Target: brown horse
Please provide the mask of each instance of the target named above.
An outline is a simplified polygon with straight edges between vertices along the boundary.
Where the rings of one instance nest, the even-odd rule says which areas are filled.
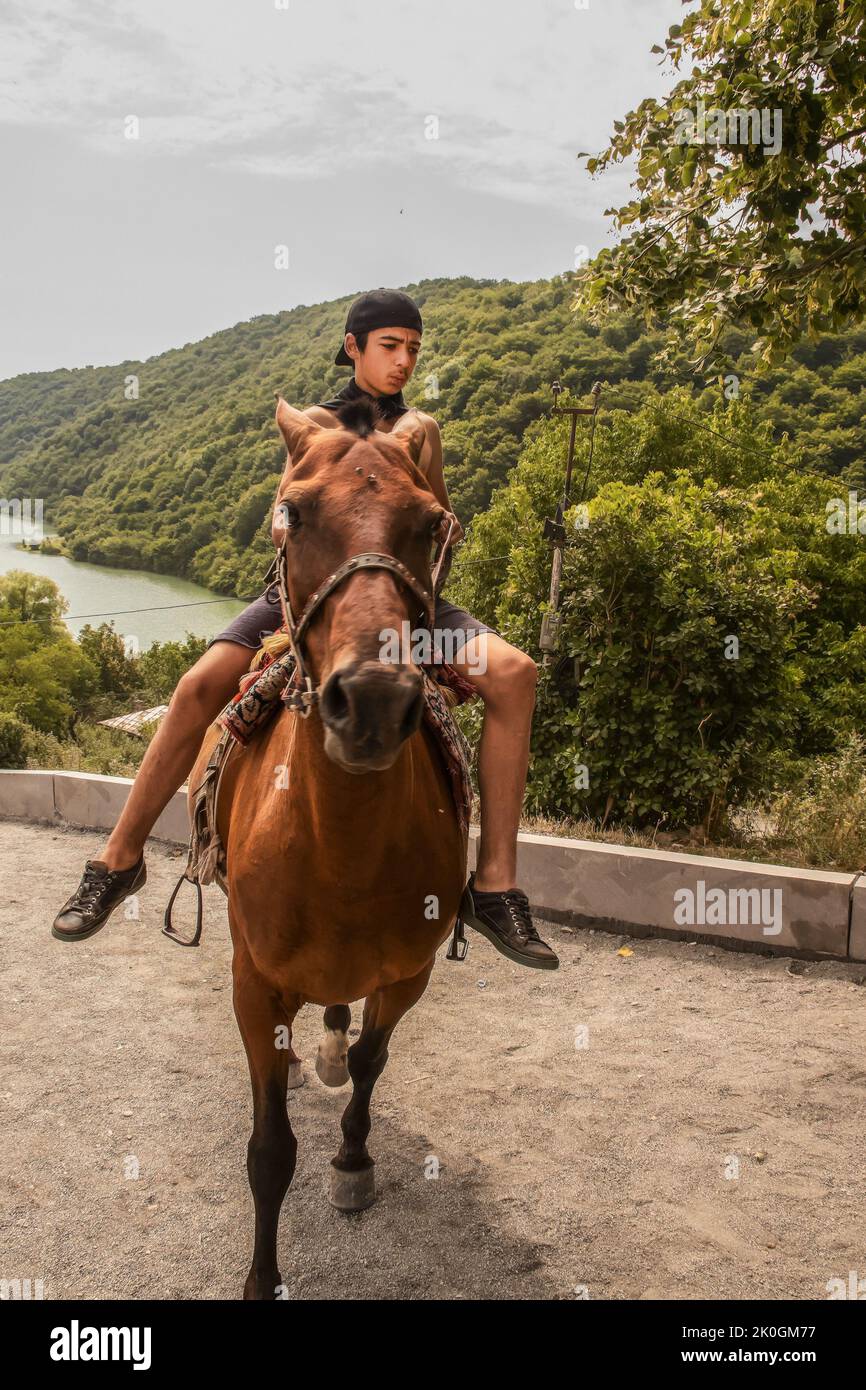
[[[454,925],[465,877],[466,847],[439,752],[421,720],[423,689],[416,665],[380,659],[383,629],[417,628],[420,592],[431,590],[431,550],[446,515],[416,465],[424,434],[408,414],[390,434],[374,430],[369,407],[356,408],[340,430],[326,429],[280,400],[276,416],[290,455],[278,498],[287,505],[286,578],[290,619],[312,601],[314,613],[297,645],[317,696],[307,712],[286,707],[244,748],[234,750],[223,777],[217,821],[226,850],[228,911],[233,944],[234,1009],[250,1066],[254,1117],[247,1167],[255,1206],[255,1245],[244,1298],[272,1299],[282,1285],[275,1252],[280,1209],[295,1168],[297,1145],[287,1114],[286,1088],[303,1080],[291,1042],[291,1022],[306,1001],[324,1006],[325,1035],[316,1060],[317,1074],[330,1087],[353,1081],[352,1095],[342,1117],[343,1142],[332,1162],[331,1201],[343,1210],[358,1210],[374,1200],[373,1161],[367,1151],[371,1092],[386,1063],[392,1030],[426,989],[437,950]],[[324,579],[361,552],[396,561],[393,567],[350,567],[323,598]],[[349,1047],[350,1002],[365,998],[361,1036]],[[188,782],[195,788],[219,730],[212,726]]]

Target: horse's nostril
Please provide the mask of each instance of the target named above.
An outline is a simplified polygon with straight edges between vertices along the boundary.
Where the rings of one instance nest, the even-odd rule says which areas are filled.
[[[410,737],[419,727],[423,712],[423,688],[417,676],[410,676],[408,672],[384,672],[378,663],[360,663],[354,666],[348,665],[332,673],[323,686],[320,699],[320,711],[324,724],[343,740],[350,740],[356,752],[366,757],[372,757]]]
[[[321,714],[325,720],[334,723],[343,722],[349,715],[349,702],[339,673],[334,673],[327,682],[321,696]]]

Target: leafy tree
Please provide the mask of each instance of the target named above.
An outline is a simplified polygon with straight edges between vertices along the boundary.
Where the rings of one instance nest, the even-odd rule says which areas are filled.
[[[792,471],[789,446],[774,445],[746,400],[716,407],[711,424],[685,392],[650,398],[636,415],[614,414],[598,431],[593,471],[587,488],[588,513],[571,508],[562,584],[562,625],[556,662],[541,673],[527,801],[533,810],[638,824],[703,822],[713,832],[730,804],[768,793],[817,754],[830,753],[866,719],[866,646],[859,599],[866,581],[866,542],[856,534],[830,534],[826,509],[838,488],[819,475]],[[508,486],[500,490],[486,515],[476,518],[455,564],[449,593],[522,648],[535,653],[550,581],[550,554],[540,526],[561,495],[568,426],[561,418],[534,429]],[[585,436],[574,476],[583,475]]]
[[[40,640],[36,624],[26,624],[3,637],[0,647],[0,709],[16,715],[37,729],[60,735],[71,731],[76,715],[94,695],[98,681],[97,670],[65,630],[50,641]]]
[[[331,360],[343,326],[348,299],[258,318],[142,364],[23,376],[0,384],[0,496],[45,496],[52,500],[51,516],[71,557],[177,574],[244,598],[258,594],[273,551],[264,518],[283,468],[284,453],[273,424],[273,392],[277,387],[298,406],[327,399],[347,377]],[[699,403],[707,421],[723,397],[721,387],[703,388],[684,356],[661,366],[655,358],[663,336],[643,331],[636,313],[598,326],[572,311],[576,274],[572,272],[525,284],[461,279],[426,280],[406,288],[421,305],[426,325],[420,363],[406,390],[406,400],[432,413],[440,424],[449,492],[464,525],[483,509],[514,468],[523,441],[549,413],[553,378],[578,397],[597,379],[605,381],[604,406],[638,412],[642,403],[680,385]],[[865,480],[866,396],[855,368],[844,374],[844,367],[866,354],[866,326],[798,344],[792,362],[805,373],[796,402],[785,399],[786,374],[776,367],[757,378],[749,349],[753,334],[731,328],[725,340],[743,394],[751,395],[754,421],[767,424],[775,444],[787,430],[795,441],[790,461],[860,486]],[[141,399],[130,403],[123,395],[124,377],[132,371],[141,376]],[[248,422],[240,434],[228,430],[238,414]]]
[[[174,641],[155,643],[136,659],[139,680],[153,704],[168,702],[181,677],[199,658],[205,650],[206,642],[204,638],[188,635],[183,642]]]
[[[688,72],[664,99],[648,98],[619,122],[608,147],[586,165],[593,174],[635,154],[638,160],[632,200],[612,211],[615,226],[626,234],[616,249],[603,251],[581,279],[577,302],[598,319],[614,309],[639,305],[650,321],[668,323],[676,336],[694,345],[701,365],[710,368],[723,357],[722,332],[731,322],[754,331],[756,352],[763,363],[781,361],[806,330],[814,336],[862,318],[866,309],[866,13],[861,0],[704,0],[669,31],[662,53]]]
[[[25,764],[25,751],[28,729],[27,724],[16,716],[7,712],[0,711],[0,768],[22,768]]]
[[[59,734],[70,730],[76,715],[96,691],[99,678],[97,667],[74,640],[60,619],[69,606],[52,580],[20,571],[11,571],[0,577],[0,709],[45,732]]]
[[[51,579],[20,570],[11,570],[0,576],[0,638],[5,630],[23,623],[58,625],[62,616],[69,608],[68,602]]]
[[[127,696],[138,687],[140,679],[135,660],[128,656],[123,638],[115,629],[113,623],[103,623],[96,627],[86,624],[81,630],[78,640],[81,650],[92,662],[98,673],[98,687],[101,692]]]
[[[275,485],[271,478],[249,487],[238,500],[231,521],[231,534],[239,547],[246,548],[262,525],[268,515],[274,499]],[[271,532],[268,525],[268,537]]]

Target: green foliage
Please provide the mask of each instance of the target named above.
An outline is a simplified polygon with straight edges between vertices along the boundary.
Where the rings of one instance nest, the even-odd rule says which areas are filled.
[[[48,636],[68,608],[68,602],[63,597],[53,580],[21,570],[11,570],[0,576],[0,633],[14,625],[34,623]]]
[[[615,125],[609,147],[586,165],[592,174],[633,156],[638,160],[631,201],[612,211],[615,227],[626,234],[613,250],[604,250],[582,278],[578,302],[599,320],[612,310],[640,306],[650,322],[667,324],[678,342],[690,342],[703,365],[720,361],[719,335],[733,322],[758,337],[754,349],[764,363],[780,362],[804,333],[832,333],[866,314],[866,202],[862,182],[866,151],[866,23],[861,0],[738,0],[701,0],[654,50],[687,73],[663,99],[648,98]]]
[[[25,741],[26,764],[27,768],[87,772],[111,776],[134,777],[147,747],[147,741],[82,720],[76,726],[74,738],[59,739],[55,736],[28,728]]]
[[[22,752],[42,766],[82,767],[86,770],[109,772],[136,765],[148,743],[90,722],[169,701],[181,676],[203,654],[206,639],[189,636],[182,642],[158,643],[136,658],[126,656],[123,640],[110,623],[84,627],[76,643],[59,617],[67,606],[53,581],[18,571],[0,576],[0,757],[21,758],[20,729],[28,735]],[[50,757],[62,759],[52,765]]]
[[[0,766],[74,770],[133,778],[157,725],[144,725],[138,737],[99,725],[99,719],[168,702],[181,676],[201,655],[206,641],[190,636],[183,642],[158,643],[136,658],[124,658],[122,639],[105,623],[98,629],[82,629],[82,641],[92,678],[85,698],[63,690],[58,682],[47,682],[45,667],[33,676],[27,700],[16,701],[21,715],[4,714],[0,708]],[[0,707],[5,685],[13,690],[12,650],[0,637]],[[42,715],[68,696],[61,716],[52,721]],[[75,720],[66,714],[75,699]]]
[[[260,317],[144,363],[24,376],[0,384],[0,496],[44,496],[48,516],[73,558],[194,578],[213,589],[247,598],[256,595],[273,553],[266,519],[284,463],[284,450],[273,422],[274,390],[301,407],[327,399],[348,377],[331,359],[343,329],[347,299]],[[554,377],[575,395],[584,396],[596,378],[605,382],[605,407],[634,410],[659,392],[684,382],[707,413],[723,398],[721,383],[704,390],[684,358],[661,368],[655,360],[662,335],[642,332],[636,317],[595,325],[573,311],[574,272],[530,283],[440,279],[406,287],[422,307],[425,329],[419,365],[405,391],[407,402],[433,413],[440,425],[448,490],[464,525],[483,509],[514,468],[524,437],[549,412]],[[787,430],[810,467],[861,483],[866,447],[866,399],[857,362],[866,355],[866,328],[803,343],[794,354],[794,373],[777,368],[756,380],[748,333],[730,332],[726,343],[742,384],[776,440]],[[131,373],[140,379],[139,401],[125,400],[124,380]]]
[[[92,662],[98,673],[98,688],[100,692],[126,697],[137,688],[140,682],[135,660],[127,655],[123,637],[115,629],[113,623],[103,623],[96,627],[86,624],[82,629],[78,638],[79,645],[83,653]]]
[[[90,699],[98,687],[99,674],[96,666],[74,640],[60,620],[60,615],[68,606],[53,581],[19,571],[11,571],[0,577],[0,710],[15,715],[37,729],[59,734],[70,729],[76,712]]]
[[[188,635],[183,642],[174,641],[154,644],[136,659],[138,673],[144,697],[139,703],[139,707],[145,708],[168,702],[181,677],[202,655],[206,646],[206,639]]]
[[[562,623],[557,663],[541,672],[527,802],[531,811],[637,825],[704,823],[712,834],[730,804],[773,791],[783,754],[794,760],[825,752],[863,719],[866,655],[858,603],[866,573],[857,536],[828,534],[826,506],[835,487],[818,475],[793,473],[788,446],[775,446],[746,401],[717,407],[710,426],[684,391],[648,400],[637,416],[619,415],[599,427],[586,516],[570,508],[562,585]],[[510,482],[476,521],[455,565],[449,593],[525,650],[536,651],[541,614],[547,607],[551,556],[540,529],[561,495],[568,426],[562,418],[535,431]]]
[[[25,750],[28,728],[25,722],[13,714],[0,711],[0,768],[20,768],[24,766]]]
[[[794,848],[801,862],[831,868],[856,870],[862,866],[866,857],[866,744],[860,734],[852,734],[832,754],[808,764],[803,781],[778,793],[760,812],[760,821],[770,827],[771,843]]]

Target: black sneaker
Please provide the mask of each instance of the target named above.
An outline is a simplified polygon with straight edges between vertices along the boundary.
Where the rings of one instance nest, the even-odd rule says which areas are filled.
[[[75,894],[69,899],[55,919],[50,933],[58,940],[69,941],[85,939],[100,929],[120,904],[146,882],[147,874],[143,852],[138,861],[128,869],[110,871],[103,861],[86,861],[84,873]]]
[[[556,969],[560,964],[556,954],[540,937],[533,923],[528,900],[525,894],[517,888],[499,892],[482,892],[474,888],[474,871],[470,875],[458,913],[463,921],[480,932],[504,955],[513,961],[533,968]]]

